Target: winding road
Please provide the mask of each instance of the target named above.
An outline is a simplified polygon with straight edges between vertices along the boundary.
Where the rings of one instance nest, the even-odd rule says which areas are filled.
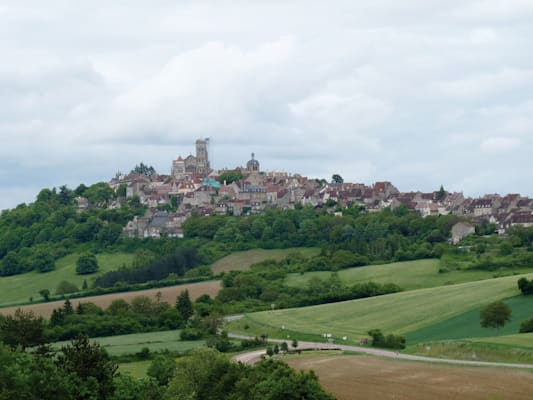
[[[533,369],[533,364],[529,364],[475,361],[441,358],[437,358],[405,354],[392,351],[375,348],[326,343],[298,341],[298,347],[294,350],[337,350],[350,351],[388,358],[402,360],[419,361],[433,363],[449,364],[471,366],[500,367],[526,369]],[[254,364],[260,361],[262,356],[266,354],[266,350],[257,350],[240,354],[233,357],[234,360],[247,364]],[[249,336],[239,335],[229,333],[228,337],[239,339],[254,339]],[[273,343],[289,342],[287,340],[273,339],[268,339],[268,342]]]

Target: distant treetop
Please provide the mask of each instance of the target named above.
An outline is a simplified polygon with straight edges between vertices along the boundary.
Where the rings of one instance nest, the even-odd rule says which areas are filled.
[[[152,166],[148,166],[141,162],[140,164],[135,166],[133,170],[130,172],[133,174],[140,174],[148,176],[148,177],[153,175],[156,174],[156,170]]]

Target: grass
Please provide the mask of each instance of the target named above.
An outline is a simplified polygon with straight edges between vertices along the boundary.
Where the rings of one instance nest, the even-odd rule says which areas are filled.
[[[89,283],[97,274],[87,275],[77,275],[75,271],[77,259],[80,255],[75,253],[64,257],[56,261],[55,270],[45,273],[41,273],[34,271],[28,273],[6,277],[0,277],[0,306],[5,306],[25,303],[29,302],[29,298],[33,297],[36,301],[41,299],[39,291],[43,289],[48,289],[53,295],[59,282],[63,280],[69,281],[77,286],[81,289],[83,282],[86,279]],[[133,254],[121,253],[112,253],[110,254],[99,254],[96,256],[100,268],[98,274],[118,269],[124,264],[131,264],[134,258]]]
[[[319,337],[324,333],[330,333],[335,337],[348,336],[348,342],[355,343],[361,337],[366,337],[368,329],[379,328],[386,333],[404,334],[425,328],[483,306],[491,302],[519,295],[517,283],[518,276],[500,278],[403,292],[357,300],[302,308],[260,312],[247,315],[244,319],[229,324],[228,330],[232,331],[237,330],[248,335],[258,335],[265,333],[272,337],[285,338],[288,330],[294,335],[303,334]],[[531,279],[533,274],[524,275]],[[243,329],[246,323],[249,329]],[[296,336],[303,341],[304,337]]]
[[[139,379],[146,378],[148,369],[152,361],[150,360],[145,361],[138,361],[126,363],[120,363],[118,371],[121,373],[130,375],[134,378]]]
[[[432,341],[458,339],[473,337],[481,338],[513,334],[518,332],[521,323],[525,320],[533,317],[533,296],[525,296],[521,295],[504,300],[504,302],[512,309],[511,321],[498,331],[493,329],[483,328],[480,325],[480,312],[483,307],[478,307],[474,309],[432,325],[409,333],[406,336],[408,343],[415,343],[423,341]]]
[[[374,265],[347,269],[338,271],[338,275],[342,282],[349,284],[353,284],[371,281],[378,283],[393,283],[398,285],[405,290],[410,290],[440,286],[474,281],[493,278],[496,274],[504,274],[508,275],[531,272],[533,268],[525,269],[509,269],[502,271],[460,270],[454,270],[444,273],[439,273],[439,260],[435,259],[426,259],[424,260],[409,261],[378,265]],[[327,279],[332,273],[328,271],[319,271],[317,272],[309,272],[302,274],[290,274],[286,280],[286,284],[290,286],[299,287],[305,286],[312,277],[318,277],[322,279]]]
[[[248,269],[253,264],[269,259],[273,259],[277,261],[284,259],[291,253],[297,252],[301,254],[305,257],[311,257],[319,254],[321,249],[315,248],[290,248],[288,249],[274,249],[270,250],[260,249],[256,249],[233,253],[219,260],[212,264],[213,273],[217,275],[223,272],[234,270],[242,271]]]
[[[434,357],[481,361],[494,362],[523,363],[533,363],[533,335],[524,334],[522,335],[513,335],[494,338],[489,338],[460,340],[433,342],[419,343],[408,347],[406,352],[418,355]],[[514,336],[526,336],[523,338],[514,338]]]
[[[205,341],[200,340],[196,341],[181,341],[179,335],[179,329],[170,331],[143,333],[124,335],[96,338],[91,340],[99,343],[111,356],[120,356],[134,354],[140,352],[143,348],[147,348],[152,352],[159,352],[167,350],[171,352],[177,352],[182,353],[205,345]],[[59,342],[52,344],[56,349],[69,343],[69,341]]]

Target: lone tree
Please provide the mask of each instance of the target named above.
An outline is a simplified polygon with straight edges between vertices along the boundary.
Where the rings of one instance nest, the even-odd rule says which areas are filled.
[[[333,183],[342,184],[344,181],[342,177],[338,174],[333,174],[332,177],[331,182]]]
[[[177,298],[176,303],[176,308],[180,314],[183,320],[186,321],[194,314],[194,310],[193,305],[190,299],[188,290],[181,291]]]
[[[84,274],[89,274],[97,272],[99,268],[96,257],[93,253],[87,253],[81,255],[78,259],[76,265],[76,273],[81,275]]]
[[[480,311],[480,325],[485,328],[494,328],[498,330],[510,321],[511,313],[510,307],[501,301],[497,301],[488,305]]]

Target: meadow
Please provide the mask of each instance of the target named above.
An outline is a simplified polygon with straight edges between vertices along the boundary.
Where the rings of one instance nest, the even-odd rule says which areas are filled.
[[[30,298],[37,300],[42,300],[39,291],[43,289],[48,289],[52,295],[55,294],[56,288],[59,282],[65,280],[74,284],[81,290],[84,279],[90,286],[91,280],[99,274],[118,269],[124,265],[130,265],[134,259],[134,254],[118,253],[97,254],[96,257],[99,265],[99,269],[98,273],[89,275],[80,275],[76,274],[76,264],[79,254],[75,253],[66,256],[56,261],[54,270],[49,272],[43,273],[34,271],[23,274],[4,277],[0,277],[0,306],[4,306],[28,303]]]
[[[223,272],[234,271],[241,271],[249,269],[251,265],[269,259],[279,261],[287,257],[291,253],[299,253],[305,257],[310,257],[318,255],[320,253],[320,249],[316,248],[291,248],[287,249],[256,249],[238,252],[233,253],[213,263],[211,267],[214,274],[217,275]]]
[[[393,283],[405,290],[410,290],[462,283],[492,278],[496,276],[519,274],[532,272],[533,268],[525,269],[507,269],[503,271],[461,270],[453,270],[443,273],[439,273],[440,260],[434,259],[418,260],[351,268],[338,271],[337,273],[342,282],[349,285],[371,281],[382,284]],[[288,286],[300,287],[305,286],[313,276],[326,280],[332,273],[328,271],[317,271],[300,274],[295,273],[289,274],[285,282]]]
[[[421,342],[470,338],[488,338],[496,336],[516,334],[519,332],[520,324],[525,320],[533,317],[533,296],[526,296],[521,295],[504,300],[504,302],[512,309],[511,321],[499,330],[484,328],[480,327],[480,312],[482,307],[478,307],[430,326],[408,333],[406,336],[408,343],[416,343]]]
[[[144,348],[148,348],[151,353],[165,351],[182,353],[195,348],[201,347],[205,345],[205,341],[201,340],[195,341],[184,341],[180,340],[180,330],[173,330],[171,331],[153,332],[114,336],[91,339],[90,340],[98,343],[112,356],[119,356],[136,354]],[[64,342],[57,342],[53,344],[53,348],[58,348],[69,343],[69,341]]]
[[[517,287],[518,275],[500,278],[415,290],[356,300],[302,308],[260,312],[246,315],[244,319],[230,323],[227,329],[253,335],[265,333],[272,337],[286,338],[288,330],[294,334],[304,334],[320,337],[325,333],[330,333],[336,338],[347,336],[348,342],[356,343],[360,337],[366,337],[369,329],[379,328],[386,333],[405,334],[425,328],[472,310],[475,310],[491,302],[516,296],[520,293]],[[529,280],[533,277],[531,273],[525,275]]]

